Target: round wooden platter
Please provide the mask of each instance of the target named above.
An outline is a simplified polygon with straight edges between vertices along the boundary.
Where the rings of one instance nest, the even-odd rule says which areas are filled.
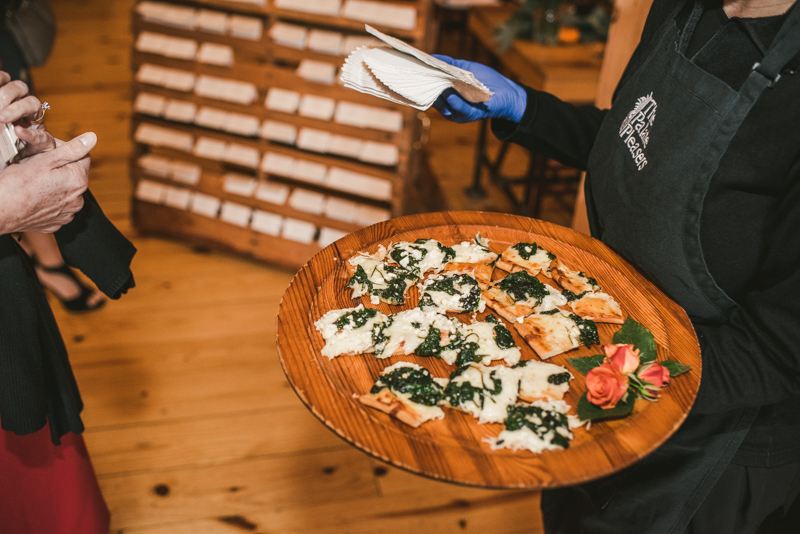
[[[681,424],[692,405],[698,389],[701,371],[700,352],[695,333],[684,311],[630,265],[601,242],[553,224],[506,214],[475,212],[446,212],[396,218],[349,234],[320,252],[294,277],[281,302],[277,320],[277,346],[286,375],[300,398],[325,425],[355,446],[384,461],[416,473],[451,482],[490,488],[541,488],[571,485],[606,476],[633,464],[664,442]],[[626,314],[652,330],[658,346],[658,360],[675,360],[692,366],[692,371],[673,379],[656,403],[638,400],[633,413],[626,418],[592,424],[590,429],[578,428],[569,449],[533,454],[527,451],[492,450],[484,440],[499,435],[502,424],[478,424],[474,418],[457,410],[445,409],[445,419],[429,422],[415,429],[359,403],[353,396],[368,392],[384,368],[404,359],[427,367],[435,377],[447,377],[455,368],[438,359],[412,356],[377,360],[372,355],[344,356],[330,360],[319,353],[325,343],[313,325],[326,311],[357,306],[362,300],[351,300],[345,261],[360,251],[375,252],[380,244],[387,247],[393,242],[433,238],[448,246],[473,239],[477,233],[489,240],[489,247],[497,253],[518,242],[537,242],[569,266],[594,276],[604,290],[615,297]],[[565,362],[567,358],[600,354],[600,346],[579,349],[551,358],[548,362],[566,366],[576,376],[565,399],[573,408],[585,390],[584,377]],[[418,294],[414,286],[403,306],[371,305],[365,297],[363,303],[388,314],[417,306]],[[539,359],[513,328],[509,328],[522,352],[522,359]],[[601,343],[610,343],[619,325],[598,325]],[[461,321],[470,323],[471,315],[460,314]],[[495,277],[506,274],[496,269]]]

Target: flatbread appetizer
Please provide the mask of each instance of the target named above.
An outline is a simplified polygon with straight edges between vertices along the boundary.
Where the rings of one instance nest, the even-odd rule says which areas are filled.
[[[402,305],[405,301],[406,290],[418,280],[418,273],[405,269],[398,265],[391,265],[384,261],[386,254],[386,250],[382,245],[376,255],[361,253],[349,259],[347,263],[351,276],[346,286],[353,289],[352,298],[356,299],[369,294],[371,304],[378,304],[382,301],[394,305]]]
[[[461,324],[448,349],[453,349],[443,351],[440,356],[446,363],[460,367],[470,363],[480,363],[487,365],[496,360],[502,360],[511,367],[520,361],[521,353],[508,329],[497,319],[490,314],[485,322],[475,322],[471,324]]]
[[[522,270],[526,271],[533,276],[547,271],[552,261],[556,259],[556,256],[540,246],[535,242],[527,243],[521,242],[507,248],[498,259],[496,266],[510,273]]]
[[[508,407],[514,403],[517,397],[518,389],[518,378],[516,373],[513,369],[503,366],[489,367],[474,363],[470,363],[456,370],[451,374],[443,396],[444,402],[452,408],[468,413],[477,418],[479,424],[488,423],[499,423],[505,419]]]
[[[537,278],[522,270],[510,274],[504,278],[493,282],[484,293],[487,305],[508,321],[513,322],[536,311],[549,311],[555,309],[560,305],[567,305],[567,299],[561,293],[551,286],[542,282]]]
[[[451,273],[435,274],[430,276],[419,286],[420,294],[419,308],[427,311],[431,310],[441,312],[454,312],[458,313],[467,312],[482,312],[485,308],[485,302],[481,296],[481,290],[475,278],[468,274],[449,272]]]
[[[581,425],[576,417],[568,414],[569,406],[563,401],[538,401],[529,405],[525,404],[517,404],[509,407],[504,429],[497,438],[487,440],[492,449],[508,448],[514,450],[527,450],[534,453],[539,453],[549,450],[558,450],[567,449],[574,436],[570,429]]]
[[[592,321],[581,318],[574,314],[569,314],[557,309],[550,313],[535,313],[515,321],[513,325],[541,359],[547,359],[576,348],[582,344],[587,347],[600,342],[596,326]]]
[[[602,290],[596,280],[587,276],[584,272],[576,271],[563,264],[561,261],[556,259],[552,261],[549,268],[548,275],[563,288],[571,292],[578,297],[585,293],[599,291]]]
[[[423,356],[437,356],[451,341],[451,336],[455,335],[460,324],[458,320],[432,311],[424,311],[418,308],[414,308],[390,315],[375,334],[375,357],[380,359],[416,353]]]
[[[474,277],[482,289],[486,289],[491,281],[493,271],[498,255],[488,249],[488,241],[476,235],[476,243],[464,242],[451,247],[455,252],[455,256],[444,268],[445,271],[469,274]]]
[[[392,244],[388,250],[387,259],[408,270],[416,271],[420,277],[430,271],[439,272],[457,255],[451,247],[446,247],[434,239],[419,239],[414,242],[400,242]]]
[[[566,367],[532,360],[526,360],[520,362],[513,367],[517,371],[519,378],[519,400],[529,403],[541,400],[547,401],[554,400],[562,400],[569,388],[569,382],[573,377]]]
[[[380,332],[388,317],[377,310],[359,306],[351,308],[329,311],[315,323],[315,327],[321,334],[326,343],[321,351],[322,355],[332,359],[338,356],[370,353],[375,351],[376,336],[380,336]]]
[[[568,302],[574,313],[582,318],[601,323],[623,324],[626,320],[619,304],[608,294],[601,292],[589,292]]]
[[[430,373],[427,369],[409,362],[398,362],[384,370],[371,389],[369,393],[358,397],[359,402],[383,412],[415,428],[428,421],[443,418],[445,413],[438,405],[442,400],[444,388]],[[446,378],[440,381],[446,383]]]

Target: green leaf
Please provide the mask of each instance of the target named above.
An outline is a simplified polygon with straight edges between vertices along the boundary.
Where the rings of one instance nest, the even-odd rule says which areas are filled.
[[[625,402],[620,401],[614,408],[608,409],[602,409],[589,401],[585,392],[579,400],[577,407],[577,413],[580,420],[585,421],[612,418],[619,418],[627,416],[632,412],[636,399],[636,395],[634,391],[629,390]]]
[[[647,327],[628,317],[621,329],[614,334],[613,339],[613,344],[633,344],[635,348],[640,350],[640,362],[645,363],[655,361],[656,357],[656,342],[651,332]]]
[[[661,365],[667,368],[669,372],[670,378],[673,378],[689,371],[693,367],[680,363],[681,362],[666,360],[668,361],[659,362]]]
[[[567,360],[577,372],[585,375],[593,368],[602,364],[604,360],[604,355],[592,355],[594,356],[568,358]]]

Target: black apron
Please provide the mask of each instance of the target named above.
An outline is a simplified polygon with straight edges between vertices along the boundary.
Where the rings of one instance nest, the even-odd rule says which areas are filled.
[[[698,1],[683,32],[674,21],[682,5],[656,33],[655,45],[617,93],[613,105],[602,124],[589,159],[586,193],[591,232],[647,274],[660,288],[684,308],[694,323],[722,323],[735,303],[717,286],[706,265],[701,248],[699,223],[705,195],[728,145],[762,92],[780,81],[779,73],[800,50],[800,9],[793,8],[762,62],[756,65],[738,92],[692,63],[684,54],[704,7]],[[583,525],[589,533],[681,533],[735,454],[757,414],[757,407],[710,415],[691,414],[672,438],[640,463],[616,475],[580,488],[597,507]],[[543,508],[546,512],[548,497],[543,495]]]

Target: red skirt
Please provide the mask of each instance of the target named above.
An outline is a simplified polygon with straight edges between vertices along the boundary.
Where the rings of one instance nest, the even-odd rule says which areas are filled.
[[[109,534],[110,514],[103,498],[82,436],[70,433],[61,438],[62,443],[59,447],[52,444],[48,425],[34,434],[19,436],[11,432],[0,430],[0,531],[4,534]]]

